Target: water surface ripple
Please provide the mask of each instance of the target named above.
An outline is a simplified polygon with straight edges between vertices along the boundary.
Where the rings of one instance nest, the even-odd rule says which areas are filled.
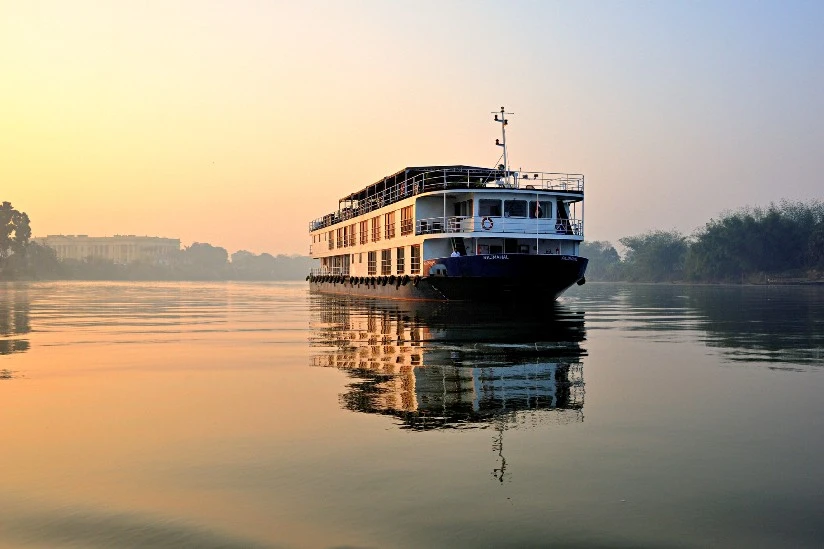
[[[155,283],[51,282],[0,284],[0,426],[5,438],[0,462],[0,547],[526,547],[819,547],[824,545],[824,443],[819,435],[824,427],[824,292],[823,288],[593,284],[571,290],[553,308],[513,302],[500,306],[379,301],[310,294],[304,283]]]

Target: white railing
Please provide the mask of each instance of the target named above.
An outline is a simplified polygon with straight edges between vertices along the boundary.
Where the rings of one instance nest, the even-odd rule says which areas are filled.
[[[340,275],[349,275],[348,270],[341,267],[321,267],[310,269],[310,276],[322,276],[331,275],[335,276]]]
[[[484,234],[495,233],[546,234],[583,236],[583,219],[530,218],[508,217],[476,216],[442,216],[418,220],[416,226],[416,234],[463,233],[475,232]]]
[[[562,192],[584,192],[584,176],[580,174],[522,171],[519,172],[473,168],[447,168],[418,174],[393,184],[388,188],[362,200],[341,201],[349,204],[336,211],[310,222],[310,232],[355,218],[406,198],[427,192],[447,190],[488,188],[540,190]]]

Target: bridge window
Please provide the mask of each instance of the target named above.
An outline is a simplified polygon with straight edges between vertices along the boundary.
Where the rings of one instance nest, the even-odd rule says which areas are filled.
[[[536,201],[529,201],[529,218],[552,218],[552,201],[538,201],[536,210]]]
[[[504,217],[527,217],[527,201],[523,200],[504,200]]]
[[[501,200],[483,199],[479,199],[479,216],[492,217],[501,217]]]

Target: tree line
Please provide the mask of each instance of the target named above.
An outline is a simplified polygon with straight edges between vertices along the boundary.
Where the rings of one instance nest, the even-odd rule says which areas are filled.
[[[0,206],[0,280],[224,280],[295,280],[304,278],[312,266],[312,259],[304,256],[272,255],[267,253],[257,254],[242,250],[229,255],[226,249],[206,243],[195,243],[178,251],[162,261],[137,260],[127,264],[120,264],[108,259],[97,257],[90,257],[80,260],[69,259],[59,260],[54,250],[31,240],[30,220],[26,214],[13,208],[9,202],[3,202]]]
[[[744,208],[722,214],[718,219],[712,219],[692,235],[685,235],[677,231],[656,230],[618,239],[624,250],[623,258],[609,241],[582,242],[580,254],[590,260],[587,275],[589,280],[654,282],[675,281],[759,283],[782,280],[787,281],[819,280],[824,272],[824,203],[817,201],[805,203],[784,201],[765,208]]]
[[[674,281],[759,283],[779,279],[788,281],[819,279],[824,275],[824,203],[818,200],[806,203],[784,201],[765,208],[744,208],[722,214],[691,235],[686,235],[674,230],[657,230],[618,239],[624,250],[623,257],[611,242],[604,241],[582,242],[579,254],[589,258],[588,280],[654,282]],[[137,280],[301,280],[313,266],[312,258],[304,256],[257,254],[242,250],[229,255],[226,249],[205,243],[195,243],[180,250],[162,262],[138,261],[123,265],[107,259],[90,257],[82,260],[58,260],[55,251],[31,240],[30,218],[3,201],[0,205],[0,280],[29,279]]]

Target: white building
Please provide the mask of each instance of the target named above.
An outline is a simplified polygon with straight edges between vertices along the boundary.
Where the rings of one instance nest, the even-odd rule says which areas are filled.
[[[52,248],[56,252],[58,259],[63,260],[67,259],[80,260],[91,258],[98,258],[111,260],[119,264],[126,264],[134,261],[165,262],[173,254],[180,250],[180,239],[129,235],[117,235],[110,237],[91,237],[87,235],[49,235],[33,239],[36,243]]]

